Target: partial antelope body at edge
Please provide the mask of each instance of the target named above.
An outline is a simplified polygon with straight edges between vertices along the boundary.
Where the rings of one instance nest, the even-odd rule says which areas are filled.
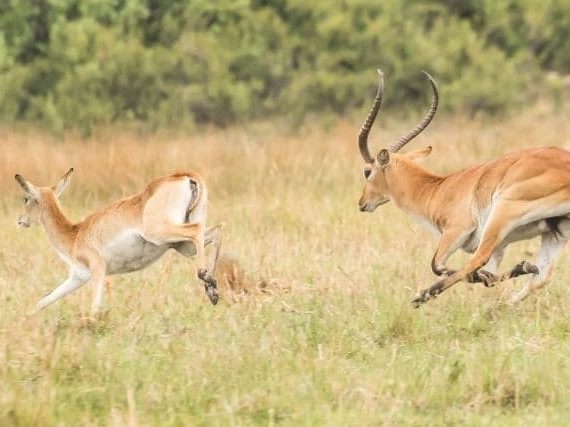
[[[181,172],[158,178],[147,185],[141,192],[113,203],[95,212],[79,223],[71,223],[63,214],[59,205],[59,197],[67,185],[73,169],[70,169],[54,187],[37,187],[20,175],[14,176],[24,192],[25,213],[18,218],[18,225],[26,227],[36,223],[43,226],[53,247],[69,268],[69,278],[38,302],[37,309],[44,308],[92,280],[94,285],[94,295],[91,311],[94,315],[102,306],[105,276],[141,270],[159,259],[167,250],[172,249],[187,257],[197,255],[197,276],[204,284],[206,293],[213,305],[217,303],[219,298],[214,273],[222,240],[221,225],[206,230],[207,189],[204,180],[195,172]],[[205,246],[213,242],[214,249],[206,265]]]
[[[433,298],[460,281],[479,282],[489,286],[520,275],[532,275],[525,287],[511,298],[511,303],[519,302],[548,283],[556,260],[570,236],[570,152],[556,147],[531,148],[507,154],[497,159],[443,176],[427,171],[419,162],[432,152],[431,146],[402,154],[400,150],[427,127],[433,118],[438,106],[439,96],[435,80],[425,71],[433,93],[432,104],[427,114],[416,127],[385,149],[380,150],[376,157],[371,156],[368,146],[368,136],[380,109],[384,91],[383,73],[379,70],[378,90],[371,109],[359,133],[359,150],[366,164],[364,168],[365,185],[359,204],[361,211],[372,212],[379,206],[390,201],[428,226],[441,237],[432,261],[432,271],[442,278],[430,287],[421,291],[413,301],[416,307]],[[541,246],[533,263],[522,261],[511,269],[499,275],[498,270],[506,247],[513,242],[530,239],[541,236]],[[460,248],[473,255],[469,262],[456,272],[445,265],[448,258]]]

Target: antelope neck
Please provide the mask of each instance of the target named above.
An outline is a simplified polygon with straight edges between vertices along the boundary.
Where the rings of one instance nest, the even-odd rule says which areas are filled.
[[[66,253],[70,253],[77,231],[78,225],[72,223],[65,217],[60,208],[55,195],[48,193],[44,198],[43,202],[45,205],[41,217],[41,223],[46,231],[49,239],[56,249]]]
[[[391,171],[387,174],[387,178],[392,200],[402,209],[414,215],[424,218],[436,226],[439,222],[439,218],[435,217],[435,209],[432,209],[432,204],[441,185],[445,178],[435,174],[425,169],[414,162],[406,159],[397,159],[391,167]]]

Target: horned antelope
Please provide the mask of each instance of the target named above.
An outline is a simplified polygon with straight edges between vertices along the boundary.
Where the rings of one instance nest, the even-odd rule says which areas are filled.
[[[181,172],[155,179],[137,194],[119,200],[97,211],[78,223],[71,223],[61,211],[58,200],[68,183],[74,169],[69,169],[54,187],[37,187],[20,175],[14,176],[24,192],[25,213],[19,217],[18,224],[26,228],[38,223],[43,226],[53,247],[69,268],[68,278],[38,302],[37,309],[42,309],[82,286],[91,278],[94,286],[94,294],[91,309],[91,314],[96,314],[102,305],[105,275],[126,273],[143,269],[155,261],[171,248],[186,256],[197,255],[197,276],[204,284],[206,293],[213,305],[218,302],[217,284],[213,277],[222,239],[221,225],[205,230],[207,195],[207,190],[204,180],[194,172]],[[213,242],[214,250],[206,267],[204,246]]]
[[[436,83],[430,75],[424,72],[431,86],[433,97],[430,109],[418,125],[372,158],[368,146],[368,135],[380,108],[384,91],[383,73],[379,70],[378,90],[370,111],[359,133],[359,150],[366,164],[364,168],[365,187],[359,202],[360,211],[372,212],[379,206],[391,200],[400,208],[427,224],[441,236],[432,261],[432,271],[442,278],[432,286],[419,292],[413,303],[418,306],[433,298],[460,281],[480,282],[488,286],[519,275],[533,274],[524,288],[510,299],[512,303],[521,301],[531,293],[545,286],[551,277],[554,263],[570,236],[570,152],[556,147],[532,148],[510,153],[492,161],[480,164],[443,176],[430,172],[418,163],[432,152],[431,146],[402,154],[400,150],[427,127],[436,113],[439,98]],[[532,238],[541,236],[541,245],[533,264],[523,261],[507,272],[499,275],[497,271],[506,247],[513,242]],[[448,268],[445,261],[459,248],[473,255],[459,271]]]

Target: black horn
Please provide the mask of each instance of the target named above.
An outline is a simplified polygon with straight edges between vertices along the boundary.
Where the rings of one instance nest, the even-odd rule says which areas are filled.
[[[384,91],[384,80],[382,70],[377,69],[379,80],[377,92],[369,113],[364,123],[361,128],[358,139],[360,152],[363,158],[366,163],[374,163],[368,147],[368,137],[371,129],[380,109]]]
[[[438,106],[439,96],[437,87],[435,81],[430,74],[425,71],[422,71],[427,78],[432,88],[433,94],[432,102],[431,106],[429,110],[420,123],[413,129],[406,134],[402,136],[395,142],[389,146],[389,151],[394,153],[397,152],[409,142],[423,131],[429,125],[433,118],[437,110]]]

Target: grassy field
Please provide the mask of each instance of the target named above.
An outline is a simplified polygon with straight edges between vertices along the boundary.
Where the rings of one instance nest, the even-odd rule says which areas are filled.
[[[417,290],[435,282],[429,265],[437,240],[391,204],[371,214],[360,214],[357,204],[363,181],[355,134],[360,123],[339,123],[326,130],[306,129],[291,137],[268,125],[222,131],[213,130],[189,137],[163,135],[141,136],[127,132],[101,132],[88,139],[49,137],[41,134],[1,131],[0,180],[0,426],[61,425],[288,425],[292,426],[453,425],[564,425],[570,412],[570,340],[569,253],[562,255],[551,285],[516,308],[500,302],[523,284],[522,279],[492,289],[462,284],[417,311],[409,302]],[[94,323],[86,320],[92,294],[88,285],[37,315],[25,316],[40,297],[60,283],[67,273],[40,228],[21,230],[14,224],[23,207],[13,173],[20,173],[37,184],[51,184],[72,165],[77,171],[61,205],[72,219],[78,219],[103,204],[141,188],[151,178],[182,168],[200,169],[210,185],[209,223],[226,222],[223,254],[237,260],[241,270],[221,282],[223,301],[212,307],[194,277],[193,263],[173,253],[142,272],[112,278],[103,316]],[[436,147],[426,166],[442,173],[522,147],[545,145],[570,146],[570,124],[566,115],[535,111],[499,121],[442,116],[413,146],[429,143]],[[411,125],[389,121],[372,135],[375,148],[387,142]],[[503,268],[530,257],[538,242],[520,243],[507,253]],[[451,260],[452,266],[467,259],[460,254]]]

